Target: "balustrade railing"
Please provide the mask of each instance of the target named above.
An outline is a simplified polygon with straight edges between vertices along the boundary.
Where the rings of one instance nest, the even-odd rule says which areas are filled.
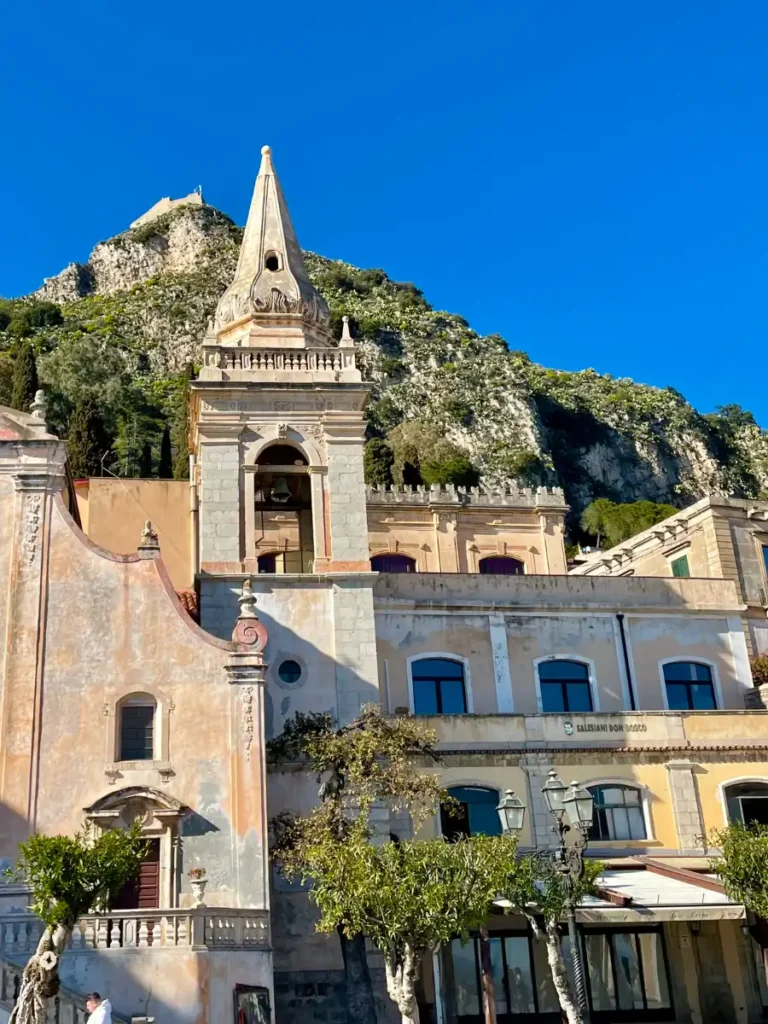
[[[204,350],[204,365],[216,367],[223,370],[239,370],[271,372],[277,371],[298,372],[312,372],[321,371],[340,372],[356,368],[354,351],[350,349],[323,348],[311,349],[287,349],[283,348],[267,349],[237,349],[224,346],[206,346]]]
[[[268,948],[270,941],[268,911],[201,907],[192,909],[128,910],[86,916],[79,920],[67,948],[74,952],[93,950],[191,947],[196,948],[241,948],[245,949]],[[15,957],[32,954],[42,932],[42,923],[34,915],[16,914],[0,917],[0,955]]]

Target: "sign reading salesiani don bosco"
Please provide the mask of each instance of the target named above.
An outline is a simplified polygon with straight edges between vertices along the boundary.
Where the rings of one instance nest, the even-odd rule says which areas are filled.
[[[567,720],[562,725],[567,736],[576,733],[646,733],[648,729],[647,723],[627,722],[620,720],[576,722],[575,724]]]

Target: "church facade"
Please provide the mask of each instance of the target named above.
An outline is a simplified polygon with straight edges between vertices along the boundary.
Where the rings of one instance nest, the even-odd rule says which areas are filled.
[[[466,831],[498,828],[494,808],[510,787],[527,805],[522,847],[547,847],[552,831],[540,791],[551,769],[592,789],[597,807],[589,851],[607,863],[600,896],[580,910],[594,1021],[752,1022],[768,1004],[759,935],[711,877],[709,833],[730,820],[761,820],[768,795],[766,713],[745,708],[753,694],[743,595],[732,578],[567,575],[564,546],[565,497],[557,489],[365,488],[363,469],[367,394],[348,324],[333,338],[328,307],[309,281],[269,149],[264,149],[236,272],[202,341],[202,365],[192,388],[190,487],[162,482],[71,481],[64,443],[47,431],[42,399],[29,414],[0,409],[0,626],[7,641],[0,662],[0,856],[10,863],[20,840],[31,833],[124,827],[138,817],[152,848],[138,884],[111,912],[84,919],[61,965],[76,1017],[79,992],[107,991],[118,1015],[171,1021],[344,1022],[342,958],[335,938],[316,934],[309,896],[269,870],[268,820],[280,811],[305,811],[316,798],[316,783],[291,764],[266,769],[265,744],[296,711],[330,711],[339,723],[352,720],[364,703],[379,703],[387,714],[428,715],[439,735],[444,783],[465,808]],[[558,1019],[541,953],[521,921],[500,915],[490,920],[499,1020]],[[437,1024],[476,1024],[482,1014],[475,945],[453,943],[423,965],[422,1013]],[[18,970],[37,933],[22,889],[0,887],[0,952],[4,979]],[[382,830],[407,838],[409,822],[392,816]],[[394,1013],[382,994],[381,1021]],[[440,834],[439,813],[425,833]],[[383,972],[370,954],[377,985]],[[162,555],[173,549],[171,575]]]

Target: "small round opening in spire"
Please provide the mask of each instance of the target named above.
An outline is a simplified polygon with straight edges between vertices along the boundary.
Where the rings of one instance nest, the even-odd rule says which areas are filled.
[[[268,252],[265,257],[265,268],[270,271],[274,272],[280,269],[280,263],[279,256],[274,252]]]

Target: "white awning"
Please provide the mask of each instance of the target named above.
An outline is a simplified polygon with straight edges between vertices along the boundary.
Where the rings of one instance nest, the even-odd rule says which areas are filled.
[[[725,894],[705,885],[717,881],[712,875],[701,875],[703,886],[691,881],[677,879],[655,871],[643,869],[617,870],[608,868],[597,880],[597,887],[615,896],[615,902],[603,896],[587,897],[576,910],[577,921],[584,924],[618,925],[625,924],[651,924],[665,921],[740,920],[746,916],[744,906],[729,900]],[[505,900],[497,900],[496,905],[506,908],[512,906]]]
[[[738,920],[746,917],[743,905],[733,902],[723,893],[707,887],[705,883],[715,881],[712,876],[702,875],[703,885],[670,877],[652,870],[614,870],[608,869],[598,878],[597,886],[617,895],[617,904],[602,897],[587,897],[577,910],[577,920],[583,923],[649,923],[661,921],[722,920]],[[622,897],[632,901],[623,906],[618,904]]]

